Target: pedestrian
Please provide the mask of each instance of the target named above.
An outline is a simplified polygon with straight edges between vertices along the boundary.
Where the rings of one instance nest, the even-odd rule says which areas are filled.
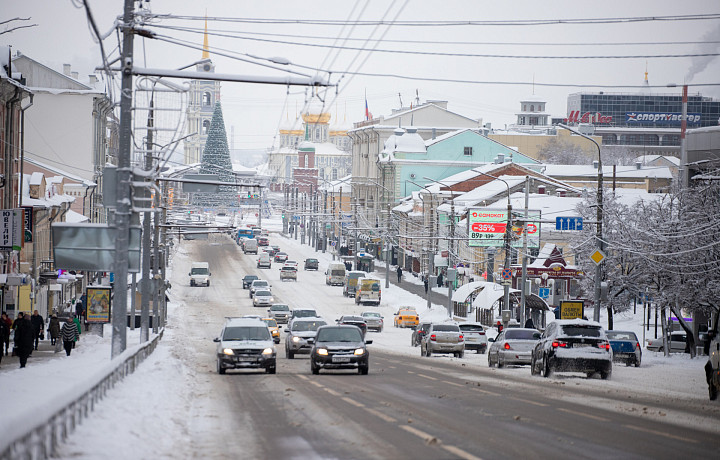
[[[9,351],[10,337],[9,331],[12,329],[12,322],[8,316],[6,312],[2,312],[0,319],[3,323],[7,325],[8,330],[8,334],[5,338],[5,342],[0,342],[0,354],[2,354],[3,343],[4,344],[5,352],[6,357]]]
[[[16,320],[15,333],[15,353],[19,358],[20,364],[20,368],[25,368],[28,358],[31,354],[33,349],[34,331],[29,315],[19,316],[18,320]]]
[[[429,286],[428,278],[426,277],[424,277],[423,284],[424,282],[425,293],[427,294]]]
[[[397,276],[398,284],[400,284],[402,279],[402,272],[403,274],[401,267],[398,265],[396,272],[397,272]]]
[[[81,325],[80,320],[77,315],[73,315],[73,321],[76,325],[77,329],[77,336],[74,341],[72,347],[75,348],[75,344],[78,340],[81,333]]]
[[[2,344],[9,342],[10,330],[10,326],[5,320],[6,315],[4,312],[2,313],[3,319],[0,320],[0,363],[2,360],[3,355],[2,350]],[[7,350],[6,352],[5,354],[7,354]]]
[[[19,312],[17,318],[13,321],[12,325],[12,329],[15,330],[16,330],[18,325],[24,318],[24,314],[23,312]]]
[[[534,323],[532,319],[532,317],[529,317],[526,322],[524,326],[526,328],[530,328],[534,329],[535,328]]]
[[[43,317],[39,314],[38,310],[34,310],[33,314],[31,316],[31,322],[33,327],[34,339],[34,349],[37,350],[38,348],[39,340],[44,339],[44,334],[43,334],[45,323]]]
[[[59,337],[60,333],[60,323],[58,318],[56,314],[53,314],[49,321],[48,334],[51,340],[51,345],[56,345],[56,342]]]
[[[74,347],[74,344],[77,339],[79,335],[79,331],[77,325],[74,320],[71,319],[63,324],[61,331],[61,334],[65,351],[67,356],[70,356],[71,351]]]
[[[442,272],[438,275],[437,279],[437,283],[438,287],[442,287],[443,285],[443,276]]]

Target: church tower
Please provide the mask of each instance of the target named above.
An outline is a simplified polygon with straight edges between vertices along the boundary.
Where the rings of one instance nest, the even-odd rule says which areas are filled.
[[[186,114],[187,118],[186,123],[187,129],[186,134],[196,134],[184,140],[184,158],[185,164],[200,163],[216,103],[220,101],[220,82],[208,80],[190,80],[190,87],[188,105]],[[210,58],[206,19],[203,45],[202,60],[196,64],[196,72],[215,73],[215,67]]]

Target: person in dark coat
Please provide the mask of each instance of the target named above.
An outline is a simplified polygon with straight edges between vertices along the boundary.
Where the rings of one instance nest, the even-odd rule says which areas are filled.
[[[30,320],[32,324],[33,328],[34,336],[34,349],[37,350],[41,334],[44,330],[45,322],[43,317],[39,314],[38,310],[34,310],[33,314],[31,316]]]
[[[9,341],[10,331],[10,327],[4,318],[7,314],[3,313],[3,319],[0,319],[0,363],[2,360],[3,355],[2,350],[2,345]]]
[[[530,328],[534,329],[535,328],[534,323],[531,317],[529,317],[526,322],[524,326],[526,328]]]
[[[403,272],[400,266],[398,266],[396,272],[397,272],[397,276],[398,284],[401,283],[402,278],[402,274]]]
[[[443,274],[441,273],[440,272],[437,278],[437,283],[438,287],[442,287],[443,285]]]
[[[57,315],[53,314],[49,321],[48,334],[50,337],[52,346],[56,344],[56,342],[60,335],[60,323]]]
[[[426,294],[427,294],[429,286],[428,278],[426,277],[425,276],[424,281],[423,279]]]
[[[6,337],[4,342],[0,342],[0,355],[2,352],[3,345],[4,343],[5,355],[7,356],[9,352],[10,337],[9,332],[12,327],[12,322],[6,312],[2,312],[0,319],[6,325],[8,329],[8,334]]]
[[[26,365],[28,357],[30,356],[33,350],[33,341],[35,336],[33,326],[28,315],[24,315],[16,321],[15,332],[15,341],[16,353],[19,358],[20,364],[20,368],[24,368]]]
[[[61,334],[65,351],[67,356],[70,356],[72,350],[74,346],[75,341],[79,335],[77,324],[71,319],[64,323],[61,330]]]

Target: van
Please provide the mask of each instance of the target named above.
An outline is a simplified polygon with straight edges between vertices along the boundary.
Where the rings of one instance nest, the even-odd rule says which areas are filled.
[[[243,246],[243,250],[245,254],[257,254],[258,252],[258,243],[256,239],[246,239],[244,242]]]
[[[345,265],[341,262],[331,262],[328,267],[325,273],[326,277],[326,285],[342,285],[345,277],[346,271]]]
[[[358,280],[365,277],[366,273],[362,271],[348,271],[345,276],[343,284],[343,295],[347,297],[355,296]]]
[[[210,278],[211,274],[209,270],[209,263],[205,262],[191,262],[191,269],[189,273],[190,279],[190,286],[196,286],[201,285],[210,286]]]
[[[381,280],[376,278],[360,278],[357,282],[355,297],[355,304],[362,304],[369,303],[379,305],[381,300]]]
[[[266,252],[262,252],[259,256],[257,262],[257,268],[271,268],[271,259],[270,254]]]

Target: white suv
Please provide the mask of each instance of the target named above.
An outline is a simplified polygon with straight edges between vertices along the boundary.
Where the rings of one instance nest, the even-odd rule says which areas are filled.
[[[250,287],[249,292],[250,299],[254,296],[255,292],[259,290],[266,290],[270,291],[272,286],[271,285],[268,280],[255,280],[251,283]]]

